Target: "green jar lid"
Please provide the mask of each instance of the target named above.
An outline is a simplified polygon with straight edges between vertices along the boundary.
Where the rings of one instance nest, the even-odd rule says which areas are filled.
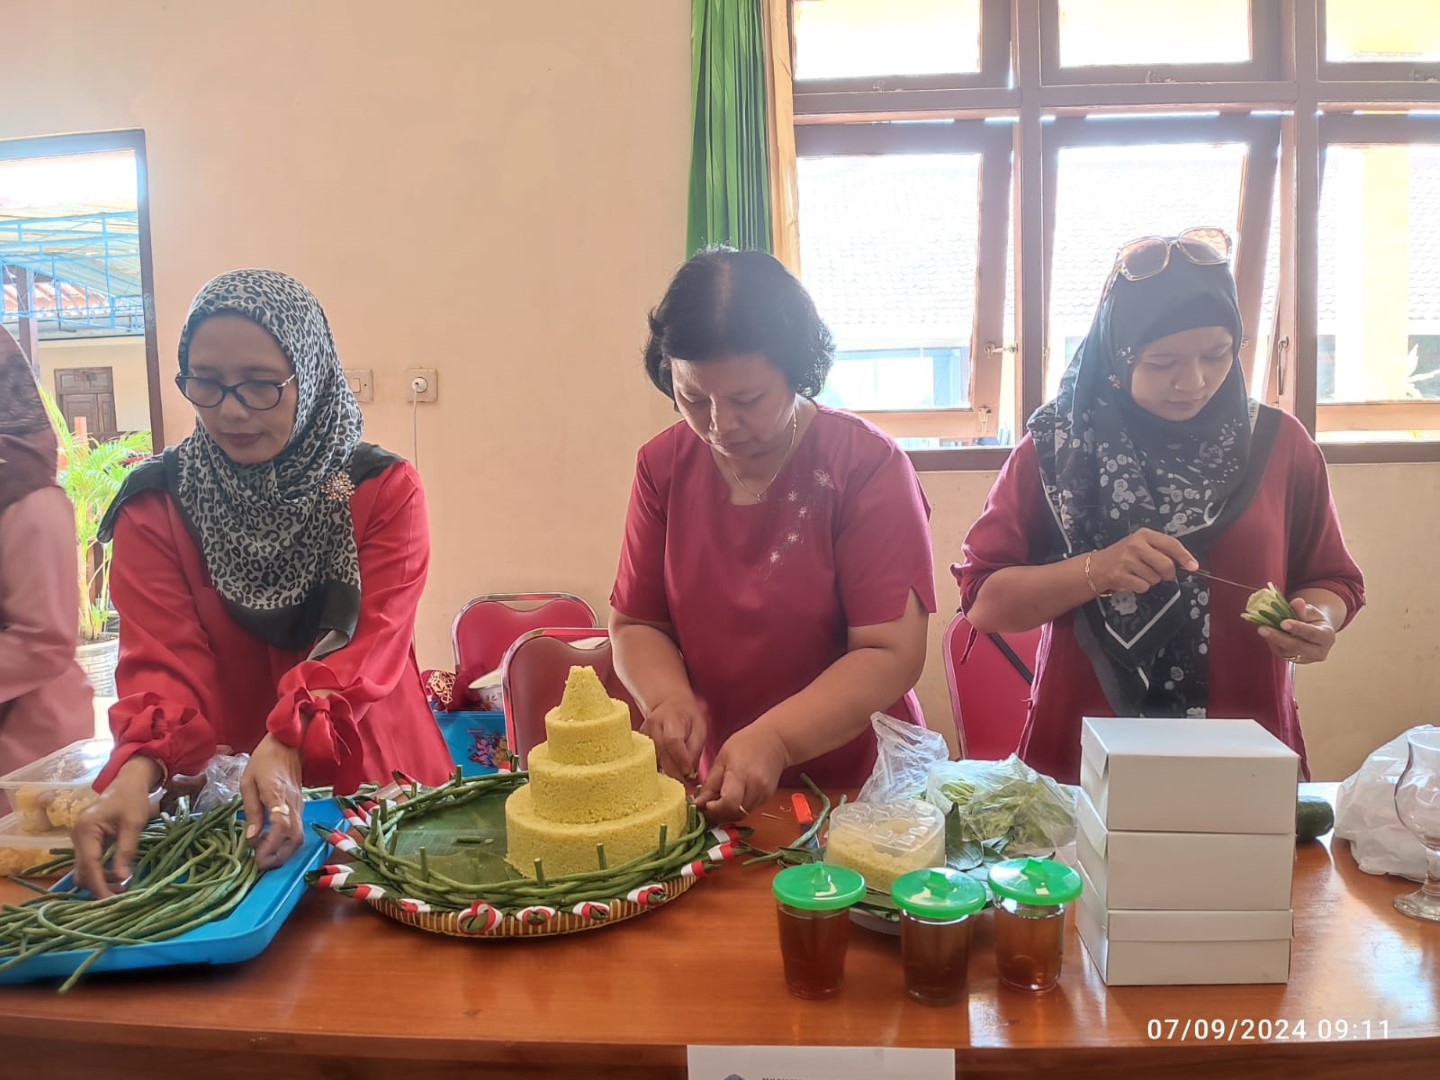
[[[896,905],[903,911],[922,918],[939,921],[953,920],[975,913],[984,907],[987,897],[984,886],[969,876],[949,868],[915,870],[898,878],[892,887],[891,896]]]
[[[989,871],[990,888],[999,896],[1032,906],[1057,906],[1075,900],[1082,892],[1082,880],[1076,871],[1054,860],[1035,858],[1017,858],[995,864]]]
[[[862,898],[865,892],[865,882],[861,874],[849,868],[821,863],[811,863],[789,867],[780,871],[774,879],[773,892],[779,902],[788,906],[808,911],[832,911],[847,908]]]

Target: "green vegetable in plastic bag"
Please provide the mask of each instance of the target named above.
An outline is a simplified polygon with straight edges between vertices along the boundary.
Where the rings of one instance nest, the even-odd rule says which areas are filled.
[[[1076,832],[1075,790],[1040,774],[1013,755],[1002,761],[963,760],[940,763],[931,770],[925,798],[947,814],[947,850],[953,854],[961,847],[974,853],[984,862],[1030,854],[1048,855],[1074,841]]]

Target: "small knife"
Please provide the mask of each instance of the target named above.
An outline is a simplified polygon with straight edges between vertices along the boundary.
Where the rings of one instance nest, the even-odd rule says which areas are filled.
[[[1237,587],[1251,593],[1262,591],[1262,587],[1255,586],[1236,581],[1202,570],[1185,570],[1189,574]]]

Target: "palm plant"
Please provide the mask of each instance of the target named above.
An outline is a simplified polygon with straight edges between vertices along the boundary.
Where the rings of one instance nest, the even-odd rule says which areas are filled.
[[[131,433],[103,442],[74,433],[50,394],[42,386],[41,394],[59,439],[61,463],[60,482],[74,506],[77,541],[77,571],[80,588],[79,630],[82,642],[96,642],[103,638],[111,615],[110,584],[112,545],[98,543],[98,527],[131,468],[152,451],[151,434],[147,431]]]

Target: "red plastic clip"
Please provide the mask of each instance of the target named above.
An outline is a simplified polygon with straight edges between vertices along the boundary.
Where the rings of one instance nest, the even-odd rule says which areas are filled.
[[[813,824],[814,816],[807,799],[803,793],[796,792],[791,796],[792,807],[798,823],[804,825]]]

